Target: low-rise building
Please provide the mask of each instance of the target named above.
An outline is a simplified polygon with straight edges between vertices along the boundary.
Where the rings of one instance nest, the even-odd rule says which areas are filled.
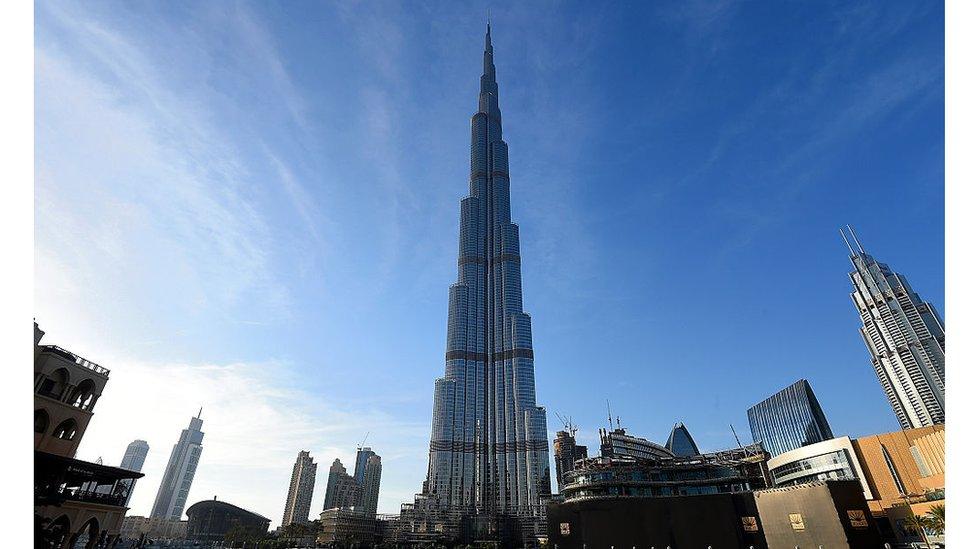
[[[188,521],[184,520],[174,520],[134,515],[124,517],[121,528],[121,539],[127,539],[170,540],[182,539],[186,538]]]
[[[45,333],[34,323],[34,490],[35,540],[41,545],[57,548],[102,544],[111,545],[118,539],[132,481],[144,475],[138,472],[75,459],[75,453],[94,414],[94,408],[108,381],[109,370],[57,346],[39,344]]]
[[[205,500],[194,504],[186,510],[187,518],[187,538],[195,541],[208,542],[225,541],[229,535],[247,538],[258,539],[262,538],[267,534],[270,523],[270,519],[258,514],[225,502],[218,501],[216,497],[212,500]]]
[[[346,546],[357,544],[364,546],[371,546],[378,541],[378,528],[376,516],[365,513],[363,509],[347,508],[331,508],[323,511],[320,515],[321,529],[316,541],[321,544],[333,545],[338,544]]]
[[[627,455],[616,457],[599,457],[578,461],[575,469],[565,473],[561,495],[567,502],[590,499],[634,497],[658,497],[739,492],[765,488],[767,484],[765,462],[768,457],[760,445],[751,445],[747,447],[693,456],[681,457],[670,455],[652,458],[639,458]]]
[[[840,480],[753,491],[658,497],[603,497],[550,502],[548,509],[548,542],[550,547],[562,549],[579,549],[603,547],[672,547],[781,549],[812,547],[862,549],[878,549],[882,541],[857,481]]]
[[[945,425],[935,425],[861,437],[853,441],[854,448],[873,496],[868,502],[871,511],[879,520],[885,534],[898,542],[921,540],[914,531],[906,525],[911,515],[924,515],[936,505],[944,504],[945,494]],[[945,541],[943,537],[932,534],[928,536],[930,542]]]
[[[781,487],[821,480],[848,479],[859,481],[870,510],[886,540],[892,543],[920,541],[919,535],[906,524],[911,515],[924,515],[934,506],[944,502],[945,477],[944,473],[945,455],[944,425],[936,425],[856,438],[840,437],[798,448],[773,457],[767,464],[774,486]],[[929,541],[943,541],[941,536],[929,535]]]

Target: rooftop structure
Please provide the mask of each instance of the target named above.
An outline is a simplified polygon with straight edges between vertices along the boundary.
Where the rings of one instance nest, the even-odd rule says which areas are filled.
[[[701,454],[691,435],[683,423],[680,422],[675,424],[671,432],[668,437],[665,448],[677,456],[687,457]]]

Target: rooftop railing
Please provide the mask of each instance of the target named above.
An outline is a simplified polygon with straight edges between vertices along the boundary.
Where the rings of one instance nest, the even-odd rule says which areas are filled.
[[[75,354],[67,350],[54,345],[45,345],[44,349],[54,353],[96,373],[108,377],[110,370]]]

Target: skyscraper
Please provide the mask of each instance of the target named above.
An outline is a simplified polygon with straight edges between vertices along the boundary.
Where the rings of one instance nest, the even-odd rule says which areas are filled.
[[[150,515],[153,518],[159,518],[173,520],[180,520],[202,451],[202,442],[204,434],[200,429],[202,428],[202,407],[197,417],[191,418],[188,428],[183,430],[178,441],[173,448]]]
[[[354,473],[354,477],[357,482],[362,485],[364,481],[366,467],[369,457],[377,455],[368,447],[361,447],[357,449],[356,463]]]
[[[684,424],[679,422],[675,424],[666,442],[665,447],[677,456],[684,457],[688,457],[698,455],[701,453]]]
[[[360,486],[352,476],[348,475],[346,470],[339,459],[335,459],[330,469],[323,509],[354,507],[360,505],[362,490]]]
[[[857,248],[856,252],[841,230],[850,252],[849,257],[854,269],[849,275],[854,288],[851,297],[863,323],[860,332],[871,356],[873,366],[891,406],[903,430],[945,423],[945,340],[944,325],[935,308],[930,304],[922,301],[912,289],[903,275],[892,272],[886,264],[880,263],[865,252],[852,229],[848,226]]]
[[[832,432],[820,405],[809,383],[805,379],[801,379],[752,407],[747,412],[752,436],[755,443],[761,442],[765,450],[773,456],[811,444],[834,438]]]
[[[508,148],[502,137],[502,124],[489,25],[486,35],[478,110],[471,118],[471,134],[469,196],[461,200],[458,269],[457,282],[450,287],[449,296],[445,375],[435,381],[428,475],[420,498],[438,509],[449,509],[462,515],[543,517],[543,500],[551,494],[545,409],[536,405],[534,366],[530,316],[522,310],[519,232],[510,215]]]
[[[360,484],[362,488],[361,499],[361,506],[365,514],[369,517],[375,517],[378,505],[378,498],[382,469],[381,460],[380,456],[374,454],[369,456],[363,469],[363,480]]]
[[[149,446],[147,442],[143,440],[135,440],[128,445],[120,465],[121,468],[133,471],[140,472],[143,466],[149,450]],[[124,504],[126,507],[131,499],[136,481],[135,479],[129,479],[121,481],[128,485],[128,492]]]
[[[287,497],[281,527],[294,523],[304,523],[308,521],[317,467],[310,455],[309,451],[299,451],[298,456],[294,465]]]

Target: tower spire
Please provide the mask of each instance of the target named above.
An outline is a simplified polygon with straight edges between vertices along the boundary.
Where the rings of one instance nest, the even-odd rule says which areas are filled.
[[[853,228],[849,225],[847,225],[847,227],[850,232],[852,237],[853,237],[854,241],[858,248],[861,253],[865,253],[865,252]]]
[[[852,257],[856,255],[848,239],[846,234],[843,229],[839,229],[841,235],[850,252],[850,254]]]

